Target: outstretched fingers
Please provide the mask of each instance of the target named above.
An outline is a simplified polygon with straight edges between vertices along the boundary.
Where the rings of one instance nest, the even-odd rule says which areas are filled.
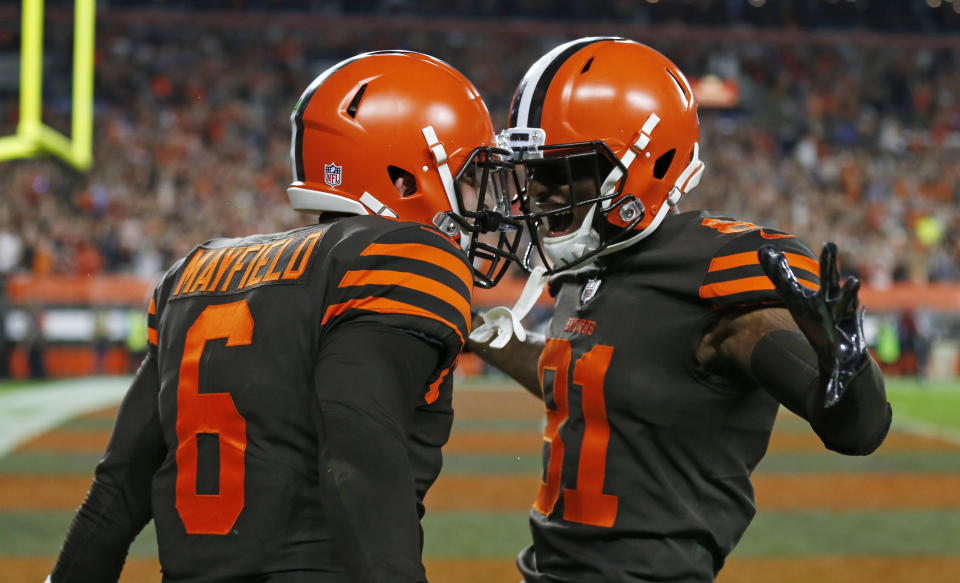
[[[836,264],[837,247],[833,242],[828,242],[823,245],[820,257],[820,282],[822,295],[827,299],[833,299],[837,294],[839,290],[839,273]]]
[[[795,299],[803,299],[807,297],[806,289],[798,280],[790,267],[784,254],[772,245],[764,245],[758,251],[758,259],[767,277],[771,280],[777,292],[785,302]]]
[[[858,294],[860,286],[860,280],[856,277],[851,276],[846,279],[844,284],[834,313],[835,321],[840,321],[848,319],[855,316],[859,305]]]

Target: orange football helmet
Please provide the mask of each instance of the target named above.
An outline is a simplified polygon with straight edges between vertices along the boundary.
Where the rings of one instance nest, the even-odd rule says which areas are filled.
[[[447,63],[425,54],[405,51],[377,51],[351,57],[325,70],[305,90],[291,115],[292,129],[291,158],[294,180],[286,192],[294,209],[308,213],[372,214],[434,226],[453,240],[458,240],[473,264],[476,284],[489,288],[502,277],[511,259],[515,260],[523,224],[510,218],[511,203],[518,190],[508,151],[497,149],[492,122],[483,100],[471,82]]]
[[[501,145],[513,149],[516,161],[524,163],[528,177],[523,206],[531,232],[541,231],[543,241],[536,244],[549,274],[580,264],[596,256],[620,250],[650,235],[680,198],[698,184],[704,168],[698,154],[699,126],[697,106],[690,84],[676,65],[656,50],[642,44],[617,37],[591,37],[571,41],[553,49],[531,66],[515,92],[510,109],[509,128],[500,134]],[[566,204],[538,205],[536,198],[562,189],[565,184]],[[588,176],[594,186],[587,196],[573,185]],[[571,226],[575,217],[583,223]]]

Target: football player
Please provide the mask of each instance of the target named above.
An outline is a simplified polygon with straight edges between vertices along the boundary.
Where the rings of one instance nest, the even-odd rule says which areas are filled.
[[[491,286],[501,277],[519,243],[503,178],[511,169],[501,159],[487,108],[471,83],[446,63],[416,52],[386,51],[358,55],[329,68],[307,87],[291,116],[293,182],[287,193],[295,210],[319,215],[319,223],[287,232],[206,241],[174,265],[158,285],[149,306],[149,350],[119,410],[111,439],[86,499],[73,521],[51,576],[53,583],[117,581],[131,540],[153,518],[164,581],[375,582],[425,582],[421,559],[423,499],[441,468],[441,449],[452,427],[451,370],[469,331],[472,286]]]
[[[471,340],[471,348],[545,402],[542,480],[529,517],[533,543],[519,554],[518,565],[526,582],[712,582],[756,512],[750,475],[765,453],[780,403],[807,420],[827,448],[848,455],[866,455],[881,445],[892,419],[881,373],[864,346],[855,279],[839,282],[833,244],[825,246],[819,259],[795,235],[698,210],[677,213],[677,206],[703,175],[696,101],[687,79],[669,59],[647,46],[619,38],[584,38],[555,47],[529,69],[515,93],[503,141],[515,149],[528,181],[521,197],[532,229],[539,229],[538,253],[556,304],[545,338],[527,334],[516,324],[543,286],[528,285],[518,304],[520,314],[501,308],[485,313]]]

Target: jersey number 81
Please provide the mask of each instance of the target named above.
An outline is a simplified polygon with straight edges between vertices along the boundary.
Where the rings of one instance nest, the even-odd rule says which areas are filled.
[[[596,345],[575,362],[571,383],[581,388],[581,405],[584,428],[577,467],[576,488],[563,488],[564,501],[563,520],[596,526],[613,527],[617,516],[618,497],[603,493],[610,429],[607,420],[603,389],[605,376],[613,354],[613,346]],[[553,371],[553,399],[556,409],[547,408],[547,422],[543,439],[549,446],[549,461],[545,472],[546,481],[541,483],[534,508],[541,513],[549,516],[559,498],[565,447],[560,435],[560,427],[569,416],[568,377],[572,354],[570,342],[564,339],[547,338],[539,363],[540,384],[544,387],[544,371]]]

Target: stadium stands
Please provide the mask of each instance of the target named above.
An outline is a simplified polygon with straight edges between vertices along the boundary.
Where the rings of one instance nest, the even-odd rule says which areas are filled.
[[[0,162],[0,276],[19,274],[74,276],[121,274],[151,279],[196,243],[210,237],[274,231],[302,224],[305,219],[287,208],[285,190],[289,180],[289,113],[302,83],[336,60],[363,50],[402,48],[427,51],[448,60],[472,78],[490,105],[495,122],[504,123],[511,90],[527,66],[550,45],[583,34],[624,34],[662,49],[707,90],[719,83],[733,93],[704,94],[702,156],[708,167],[693,204],[798,233],[816,250],[828,239],[839,243],[842,270],[860,275],[867,286],[881,290],[895,283],[960,282],[960,40],[937,32],[957,29],[959,3],[884,2],[885,12],[862,2],[806,2],[775,10],[761,1],[724,3],[707,0],[611,3],[599,13],[588,12],[598,4],[572,0],[565,2],[309,2],[305,13],[290,12],[305,3],[264,0],[205,1],[201,12],[179,11],[193,2],[111,0],[98,12],[94,168],[84,174],[51,159]],[[59,2],[48,2],[44,119],[49,125],[69,133],[70,12]],[[6,7],[0,28],[0,70],[14,70],[19,48],[15,7]],[[0,82],[0,136],[13,133],[17,119],[16,82]],[[835,28],[808,28],[815,21]]]

